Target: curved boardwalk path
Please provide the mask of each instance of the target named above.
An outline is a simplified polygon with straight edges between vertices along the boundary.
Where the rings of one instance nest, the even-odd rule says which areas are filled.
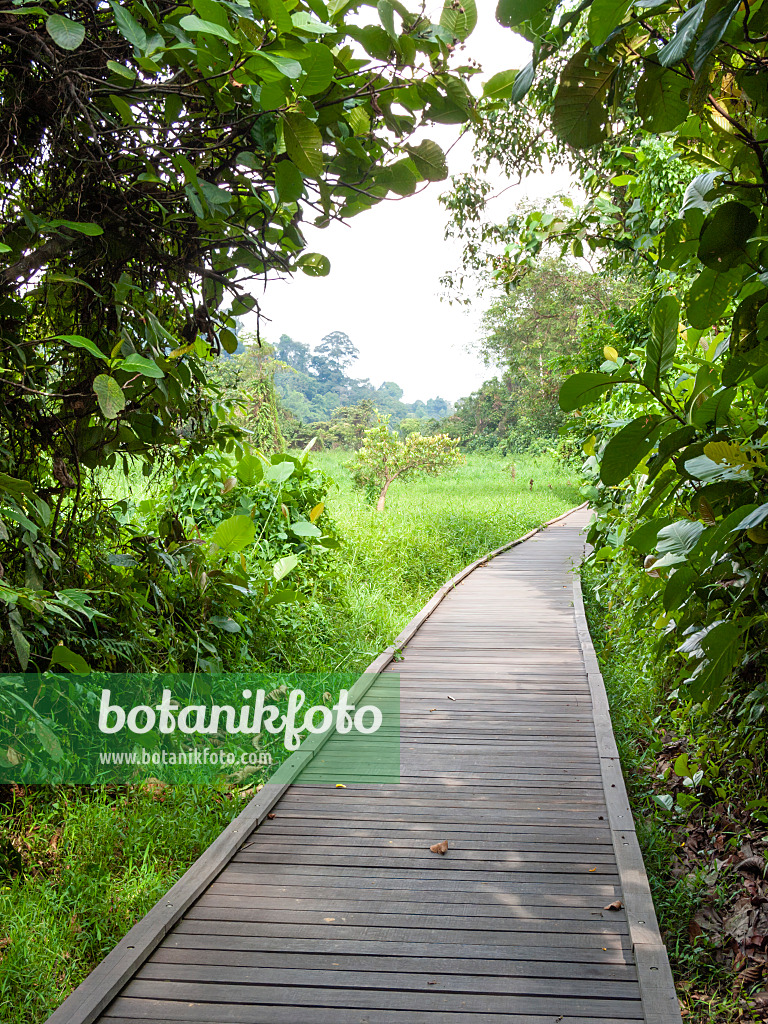
[[[392,649],[374,663],[373,693],[401,679],[401,783],[338,788],[313,786],[321,760],[341,737],[331,739],[323,754],[302,750],[291,760],[303,770],[295,782],[270,785],[50,1019],[51,1024],[127,1024],[135,1021],[261,1024],[502,1024],[677,1023],[680,1016],[626,799],[602,686],[571,567],[581,559],[587,512],[582,507],[446,586],[398,639],[405,658],[392,662]],[[450,843],[446,857],[431,853],[427,847],[444,838]],[[618,899],[621,910],[603,909]]]

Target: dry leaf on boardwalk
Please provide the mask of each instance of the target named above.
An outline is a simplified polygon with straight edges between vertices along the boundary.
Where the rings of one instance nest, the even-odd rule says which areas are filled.
[[[448,840],[443,840],[429,847],[430,851],[437,854],[444,855],[448,852]]]
[[[623,905],[621,900],[616,900],[604,907],[603,909],[607,911],[618,911],[622,909]]]

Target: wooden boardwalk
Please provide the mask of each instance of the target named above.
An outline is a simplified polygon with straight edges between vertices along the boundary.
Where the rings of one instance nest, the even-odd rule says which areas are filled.
[[[402,634],[397,643],[405,658],[392,662],[392,648],[371,667],[378,675],[369,693],[390,687],[399,674],[401,699],[401,780],[398,784],[317,786],[322,760],[341,737],[301,748],[286,775],[265,790],[51,1018],[49,1024],[126,1024],[137,1021],[249,1024],[577,1024],[679,1024],[680,1014],[629,811],[602,684],[584,619],[578,583],[570,569],[582,557],[586,510],[579,509],[451,582]],[[428,846],[446,838],[448,855],[431,854]]]

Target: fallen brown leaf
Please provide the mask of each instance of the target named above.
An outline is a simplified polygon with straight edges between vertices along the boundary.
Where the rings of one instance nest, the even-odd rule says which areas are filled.
[[[443,840],[429,847],[431,852],[442,855],[446,854],[448,850],[448,840]]]
[[[272,812],[269,812],[267,816],[270,820],[274,819],[276,816],[276,814]]]
[[[618,911],[622,909],[623,905],[621,900],[616,900],[604,907],[603,909],[607,911]]]

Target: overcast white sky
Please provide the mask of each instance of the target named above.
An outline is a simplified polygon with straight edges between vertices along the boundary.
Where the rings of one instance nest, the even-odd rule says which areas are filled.
[[[439,301],[440,274],[458,263],[458,249],[444,241],[445,214],[437,199],[449,182],[432,183],[423,193],[396,201],[386,201],[352,219],[347,226],[334,224],[323,230],[304,228],[310,250],[324,253],[333,264],[329,277],[312,278],[300,273],[293,280],[272,282],[260,300],[263,314],[272,321],[263,325],[263,336],[275,342],[282,333],[313,346],[334,329],[347,333],[360,352],[360,358],[350,371],[355,377],[370,378],[375,387],[385,380],[394,380],[404,389],[406,402],[438,396],[452,401],[471,392],[493,374],[470,349],[477,334],[483,299],[469,309]],[[481,62],[484,71],[475,81],[483,82],[497,71],[522,67],[529,59],[529,43],[494,22],[496,0],[478,0],[479,24],[467,42],[466,54]],[[500,217],[523,196],[549,195],[568,186],[567,176],[541,175],[506,193],[495,213]],[[468,169],[472,157],[468,138],[455,145],[448,158],[451,174]],[[447,149],[457,137],[461,126],[434,126],[424,133]]]

